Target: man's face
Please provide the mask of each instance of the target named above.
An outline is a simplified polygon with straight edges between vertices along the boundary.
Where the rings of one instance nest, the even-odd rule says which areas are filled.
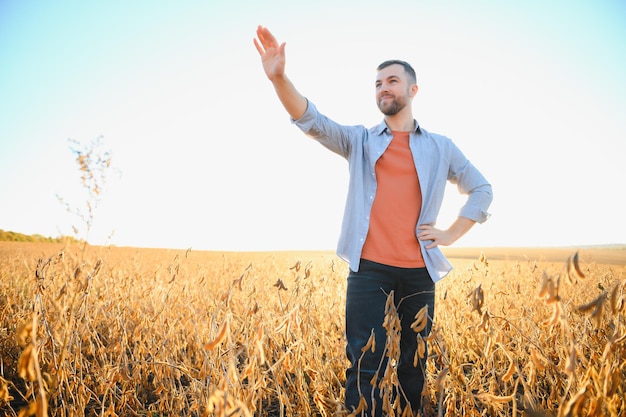
[[[376,88],[376,99],[378,107],[383,114],[388,116],[392,116],[404,109],[411,99],[411,86],[409,85],[406,73],[403,67],[398,64],[394,64],[380,70],[377,75],[375,84]]]

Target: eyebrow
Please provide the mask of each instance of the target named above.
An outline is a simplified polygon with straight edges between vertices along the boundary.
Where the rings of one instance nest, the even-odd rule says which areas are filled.
[[[385,78],[386,80],[395,79],[400,79],[400,76],[396,75],[390,75]],[[376,84],[382,81],[382,79],[378,78],[375,81]]]

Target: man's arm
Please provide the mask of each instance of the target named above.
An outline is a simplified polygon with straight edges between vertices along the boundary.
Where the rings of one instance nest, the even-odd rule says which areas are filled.
[[[264,70],[268,78],[272,83],[279,99],[289,114],[294,120],[298,120],[305,112],[307,108],[307,99],[299,93],[293,84],[288,78],[285,73],[285,42],[279,45],[276,39],[268,29],[262,26],[258,26],[257,31],[257,38],[254,40],[254,44],[261,57]]]
[[[469,231],[476,222],[466,217],[459,216],[453,224],[446,230],[441,230],[429,225],[422,225],[418,226],[419,231],[418,236],[419,241],[426,241],[431,240],[432,242],[426,246],[426,249],[430,249],[440,245],[443,246],[449,246],[455,242]]]

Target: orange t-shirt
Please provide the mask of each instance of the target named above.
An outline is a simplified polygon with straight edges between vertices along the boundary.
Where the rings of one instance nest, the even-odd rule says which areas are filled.
[[[422,195],[417,173],[409,145],[410,132],[402,132],[392,131],[393,137],[387,149],[377,161],[375,167],[377,182],[377,189],[370,215],[370,222],[368,234],[362,252],[362,258],[387,265],[406,268],[419,268],[425,266],[419,242],[416,236],[416,228],[421,209]]]

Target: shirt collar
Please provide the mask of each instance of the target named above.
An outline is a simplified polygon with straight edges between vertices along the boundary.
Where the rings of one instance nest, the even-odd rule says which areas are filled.
[[[387,123],[383,120],[381,123],[374,128],[374,132],[378,135],[382,135],[386,130],[388,132],[387,133],[391,134],[391,131],[386,124]],[[412,132],[413,133],[421,133],[419,123],[414,118],[415,128]]]

